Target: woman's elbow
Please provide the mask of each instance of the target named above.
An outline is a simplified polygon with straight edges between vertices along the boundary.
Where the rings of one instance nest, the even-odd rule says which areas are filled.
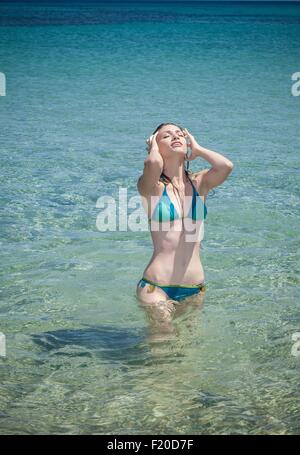
[[[226,160],[225,166],[230,170],[232,170],[234,168],[234,164],[229,160]]]

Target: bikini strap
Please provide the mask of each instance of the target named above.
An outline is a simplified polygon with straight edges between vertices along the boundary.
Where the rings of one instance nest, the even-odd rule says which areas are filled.
[[[187,171],[188,170],[184,170],[186,171],[186,174],[192,186],[193,190],[193,196],[195,195],[196,191],[198,192],[195,187]]]
[[[163,182],[164,184],[169,183],[171,183],[171,180],[162,172],[159,180]]]

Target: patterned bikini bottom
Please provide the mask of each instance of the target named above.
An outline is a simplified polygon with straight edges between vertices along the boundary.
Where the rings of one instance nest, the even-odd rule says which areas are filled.
[[[162,285],[158,283],[152,281],[144,277],[138,282],[138,286],[142,288],[147,284],[151,285],[148,292],[153,292],[156,286],[160,288],[170,297],[168,298],[179,301],[183,300],[185,298],[201,292],[205,292],[206,288],[206,284],[204,280],[201,284],[191,285],[187,285],[183,286],[179,285]]]

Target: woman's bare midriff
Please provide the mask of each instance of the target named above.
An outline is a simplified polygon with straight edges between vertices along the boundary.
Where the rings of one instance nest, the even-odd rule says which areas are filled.
[[[151,259],[144,271],[143,276],[152,281],[167,285],[188,285],[199,284],[205,280],[205,277],[199,254],[200,246],[199,234],[200,230],[199,224],[204,222],[178,219],[172,222],[166,227],[169,229],[163,232],[162,227],[165,223],[151,222],[154,229],[150,230],[154,247],[154,251]],[[183,227],[188,225],[188,231]],[[193,231],[192,226],[197,230]]]

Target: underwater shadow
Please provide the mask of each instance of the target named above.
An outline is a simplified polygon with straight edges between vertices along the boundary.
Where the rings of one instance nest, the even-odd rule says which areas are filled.
[[[141,364],[145,357],[149,352],[147,345],[143,343],[145,339],[145,329],[136,330],[138,329],[133,330],[104,325],[95,327],[87,326],[87,328],[73,329],[63,329],[36,334],[31,335],[33,341],[41,348],[55,355],[76,356],[80,355],[92,357],[95,355],[111,361],[126,362],[133,364]],[[65,351],[66,347],[72,348]],[[74,352],[71,351],[74,347]]]

